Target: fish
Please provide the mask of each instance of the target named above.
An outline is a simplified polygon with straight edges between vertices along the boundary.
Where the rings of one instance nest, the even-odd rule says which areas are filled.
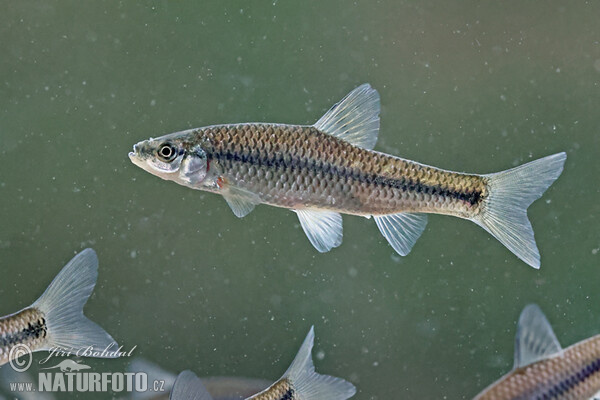
[[[311,353],[314,341],[314,327],[311,328],[294,360],[282,377],[266,389],[247,398],[247,400],[317,400],[321,399],[334,400],[344,400],[353,396],[356,392],[354,385],[340,378],[316,373],[312,360]],[[209,400],[213,399],[200,379],[189,369],[179,374],[173,386],[170,396],[170,400]]]
[[[564,400],[589,399],[600,399],[600,335],[594,336],[563,349],[545,315],[537,305],[529,304],[523,310],[519,319],[515,338],[514,367],[511,371],[477,395],[473,400],[543,399]]]
[[[181,131],[142,141],[134,145],[129,157],[133,164],[154,175],[190,188],[222,195],[236,216],[245,217],[258,203],[294,210],[308,239],[319,252],[326,252],[342,243],[342,213],[373,218],[382,235],[399,255],[407,255],[426,227],[428,213],[449,215],[473,221],[491,234],[519,258],[536,269],[540,267],[540,256],[526,210],[561,174],[567,156],[563,151],[502,172],[481,175],[450,171],[374,151],[379,129],[380,96],[369,84],[363,84],[352,91],[328,111],[313,125],[295,125],[272,123],[246,123],[215,125]]]
[[[218,376],[201,377],[203,384],[214,400],[241,400],[258,392],[269,386],[272,382],[262,379],[257,379],[240,377]],[[133,392],[130,398],[139,400],[144,399],[151,399],[155,400],[164,399],[168,399],[177,375],[163,369],[159,366],[141,357],[137,357],[132,360],[127,369],[127,372],[134,373],[143,372],[147,374],[148,382],[162,382],[161,391]]]
[[[96,284],[98,273],[98,259],[93,249],[85,249],[79,253],[65,265],[40,297],[31,305],[17,312],[0,318],[0,366],[17,359],[29,352],[60,350],[83,356],[90,354],[90,346],[94,349],[94,357],[105,358],[114,358],[119,356],[113,351],[104,351],[118,348],[116,341],[101,327],[83,315],[83,309]]]

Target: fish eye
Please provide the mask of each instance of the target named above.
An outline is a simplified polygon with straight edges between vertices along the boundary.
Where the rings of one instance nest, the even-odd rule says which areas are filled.
[[[161,145],[157,151],[158,158],[165,162],[172,162],[177,156],[177,150],[172,144],[168,143]]]

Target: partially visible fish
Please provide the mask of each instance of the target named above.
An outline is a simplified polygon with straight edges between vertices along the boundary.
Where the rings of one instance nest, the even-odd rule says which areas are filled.
[[[340,378],[316,373],[313,365],[311,353],[314,340],[314,330],[312,326],[309,332],[293,362],[282,377],[266,389],[249,397],[248,400],[344,400],[353,396],[357,390],[352,384]],[[170,396],[170,400],[213,400],[203,383],[194,373],[188,370],[180,373],[174,385]]]
[[[86,249],[75,256],[60,272],[54,279],[43,294],[30,306],[13,314],[0,318],[0,366],[24,354],[15,350],[20,346],[32,352],[58,350],[85,355],[85,350],[91,346],[96,351],[102,352],[106,349],[112,349],[99,356],[107,358],[118,357],[114,352],[118,347],[114,340],[106,331],[83,315],[83,307],[93,290],[97,280],[98,259],[93,249]]]
[[[380,99],[376,90],[365,84],[351,92],[312,126],[265,123],[247,123],[210,126],[183,131],[137,143],[128,155],[134,164],[159,177],[195,189],[222,194],[236,216],[243,217],[252,211],[255,205],[263,203],[294,210],[309,240],[318,251],[326,252],[342,243],[342,213],[374,218],[380,231],[397,253],[407,255],[427,225],[426,213],[445,214],[471,220],[487,230],[519,258],[536,269],[540,267],[540,257],[526,210],[561,174],[566,157],[566,153],[558,153],[503,172],[482,175],[453,172],[373,151],[379,130]]]
[[[203,377],[200,379],[214,400],[242,400],[260,391],[269,386],[271,382],[266,380],[240,377],[228,377],[215,376],[211,377]],[[177,377],[177,375],[163,369],[159,366],[142,358],[134,358],[127,368],[128,372],[136,373],[144,371],[147,375],[148,382],[163,382],[161,392],[144,391],[146,392],[132,392],[131,399],[148,399],[156,400],[169,398],[169,394]]]
[[[263,390],[269,386],[271,382],[263,379],[258,379],[239,377],[215,376],[210,377],[202,377],[201,380],[207,390],[211,395],[214,400],[242,400],[251,396]]]
[[[515,341],[515,357],[513,370],[476,396],[474,400],[503,400],[548,399],[559,400],[596,399],[600,398],[600,334],[562,349],[547,319],[537,305],[531,304],[524,308],[519,319]]]
[[[136,358],[132,359],[127,368],[127,372],[135,374],[142,372],[146,374],[148,382],[160,382],[160,391],[133,391],[129,397],[136,400],[156,400],[167,399],[173,385],[177,377],[175,373],[167,371],[160,366],[145,359],[137,356]]]

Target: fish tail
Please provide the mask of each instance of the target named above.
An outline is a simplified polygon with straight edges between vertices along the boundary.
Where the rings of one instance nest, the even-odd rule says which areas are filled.
[[[98,259],[93,249],[85,249],[74,257],[61,271],[50,284],[46,290],[32,306],[43,313],[47,328],[47,337],[46,346],[41,350],[49,350],[55,348],[75,353],[92,347],[94,351],[99,352],[114,347],[113,351],[118,347],[112,337],[101,327],[84,316],[83,309],[96,284],[98,273]],[[110,358],[114,355],[95,355],[97,357]]]
[[[313,363],[311,353],[314,341],[314,327],[311,328],[300,349],[294,360],[282,378],[287,379],[293,388],[294,394],[293,399],[312,400],[321,399],[340,400],[344,400],[353,396],[356,392],[355,386],[343,379],[331,376],[316,373]]]
[[[508,170],[483,176],[488,179],[488,186],[489,194],[485,197],[481,212],[471,219],[476,223],[481,226],[497,239],[519,258],[537,270],[540,266],[540,257],[530,222],[527,217],[527,209],[531,203],[540,197],[547,189],[561,174],[566,158],[566,153],[562,152],[536,160]]]

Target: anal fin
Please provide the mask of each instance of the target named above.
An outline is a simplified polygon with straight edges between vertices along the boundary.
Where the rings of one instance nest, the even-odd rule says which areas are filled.
[[[411,250],[413,246],[424,230],[427,223],[427,217],[425,214],[411,213],[399,213],[395,214],[373,216],[379,229],[382,234],[397,253],[403,256],[407,255]]]
[[[341,244],[343,235],[342,226],[342,218],[340,214],[336,212],[310,209],[293,210],[297,213],[301,225],[305,233],[313,246],[320,252],[326,252]]]

